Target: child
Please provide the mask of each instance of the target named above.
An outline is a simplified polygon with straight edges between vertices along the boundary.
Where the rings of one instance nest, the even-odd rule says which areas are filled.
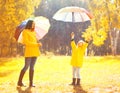
[[[80,83],[80,68],[82,67],[84,55],[87,47],[88,45],[88,43],[87,43],[82,40],[78,41],[77,46],[76,45],[74,41],[74,32],[72,32],[71,35],[71,40],[72,54],[71,62],[73,73],[73,80],[71,84],[69,85],[78,85],[79,87]]]

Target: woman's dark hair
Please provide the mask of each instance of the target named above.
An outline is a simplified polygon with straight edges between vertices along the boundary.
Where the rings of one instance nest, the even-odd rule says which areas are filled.
[[[32,25],[34,21],[33,20],[29,20],[26,25],[25,29],[32,29]]]

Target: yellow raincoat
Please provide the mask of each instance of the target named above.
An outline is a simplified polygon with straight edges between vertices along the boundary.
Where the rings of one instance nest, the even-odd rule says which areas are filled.
[[[24,31],[23,29],[22,35],[23,39],[23,43],[25,46],[25,52],[24,56],[27,57],[36,57],[40,55],[39,45],[38,45],[36,37],[36,33],[33,31],[31,31],[27,29],[25,29]]]
[[[71,65],[75,67],[80,67],[81,68],[83,63],[83,59],[85,54],[86,49],[88,45],[89,44],[84,42],[83,44],[84,45],[80,47],[76,46],[75,42],[73,41],[71,41],[72,52]]]

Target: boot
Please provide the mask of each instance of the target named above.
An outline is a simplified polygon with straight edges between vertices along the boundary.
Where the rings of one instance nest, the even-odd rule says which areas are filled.
[[[25,86],[22,82],[23,77],[25,73],[25,71],[21,70],[19,78],[17,85],[20,86]]]
[[[76,78],[73,78],[72,83],[69,85],[75,85],[76,82]]]
[[[75,85],[80,86],[80,78],[77,78],[77,84]]]
[[[35,87],[33,84],[33,82],[34,70],[29,70],[29,87]]]

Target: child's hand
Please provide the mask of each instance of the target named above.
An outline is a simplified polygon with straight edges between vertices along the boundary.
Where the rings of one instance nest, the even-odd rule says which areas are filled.
[[[86,42],[89,42],[93,39],[90,37],[86,39]]]
[[[74,39],[74,35],[75,36],[73,31],[71,34],[71,38]]]

